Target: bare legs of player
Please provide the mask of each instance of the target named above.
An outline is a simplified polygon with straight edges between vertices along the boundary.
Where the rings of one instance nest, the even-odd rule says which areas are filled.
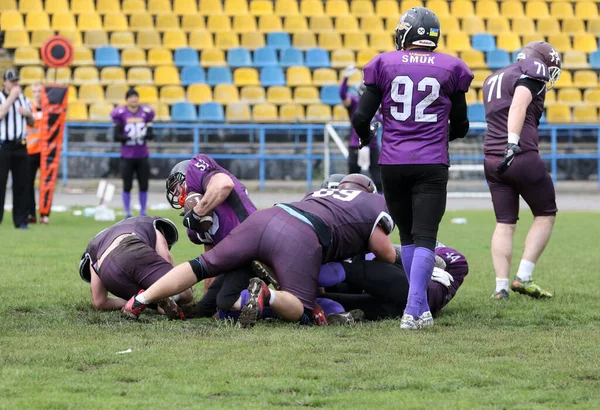
[[[513,250],[513,238],[516,226],[516,224],[511,224],[497,223],[492,239],[491,248],[492,260],[497,280],[500,279],[506,280],[506,289],[508,289],[508,281]]]
[[[525,241],[525,247],[523,256],[523,260],[529,261],[535,264],[543,252],[550,239],[555,222],[555,216],[536,216],[534,219]]]

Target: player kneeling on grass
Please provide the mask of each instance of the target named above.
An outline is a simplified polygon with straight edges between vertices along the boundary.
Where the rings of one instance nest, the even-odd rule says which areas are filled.
[[[138,317],[147,305],[177,293],[208,277],[213,277],[248,264],[253,260],[260,260],[273,267],[282,291],[270,290],[261,279],[253,277],[248,288],[250,296],[240,315],[240,325],[249,327],[260,317],[263,307],[268,306],[282,319],[288,321],[309,321],[314,309],[318,290],[318,276],[322,264],[346,259],[362,252],[372,251],[381,261],[393,263],[396,259],[396,253],[387,235],[393,230],[393,222],[387,213],[384,199],[377,194],[372,180],[363,175],[353,174],[344,178],[337,189],[321,189],[310,193],[299,202],[279,204],[271,208],[255,212],[211,250],[186,263],[179,265],[146,291],[130,299],[122,311],[128,317]]]
[[[144,289],[148,288],[173,268],[173,260],[169,249],[178,241],[178,231],[174,224],[166,218],[145,216],[139,216],[126,219],[102,231],[91,240],[82,256],[79,266],[79,272],[82,279],[91,284],[92,305],[99,310],[114,310],[122,308],[128,300]],[[160,304],[167,315],[171,316],[176,299],[182,304],[191,302],[193,298],[191,286],[178,292],[173,299]],[[108,296],[109,291],[115,296]]]

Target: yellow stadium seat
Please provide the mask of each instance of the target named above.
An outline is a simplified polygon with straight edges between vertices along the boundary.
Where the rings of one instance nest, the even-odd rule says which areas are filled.
[[[234,48],[239,46],[239,37],[237,33],[231,32],[221,32],[216,34],[215,39],[215,44],[216,48],[228,50],[229,49]]]
[[[488,18],[498,17],[499,15],[498,3],[493,0],[478,0],[476,3],[476,15],[483,18],[490,19]]]
[[[474,79],[471,85],[472,87],[481,88],[483,85],[483,83],[488,76],[492,73],[490,70],[474,70],[473,69]]]
[[[558,51],[562,53],[572,50],[571,42],[568,36],[566,36],[563,34],[552,34],[547,37],[547,41]],[[583,50],[577,50],[580,51],[585,51]]]
[[[328,16],[316,16],[310,18],[309,30],[316,33],[329,31],[333,31],[333,26],[331,18]]]
[[[153,84],[153,81],[151,69],[147,67],[133,67],[128,70],[127,75],[127,81],[129,85],[149,85]]]
[[[20,79],[20,83],[25,85],[34,83],[35,82],[43,81],[44,77],[44,71],[42,67],[36,66],[24,66],[19,72]]]
[[[147,0],[148,12],[153,15],[168,14],[172,13],[171,2],[170,0]]]
[[[193,104],[197,105],[213,101],[212,92],[211,87],[206,84],[191,84],[187,89],[187,101]]]
[[[541,35],[537,33],[533,33],[531,34],[523,35],[522,38],[522,44],[526,45],[534,41],[545,41],[544,36]]]
[[[583,52],[590,53],[597,50],[598,48],[597,38],[593,35],[588,33],[580,33],[575,35],[573,45],[575,50]]]
[[[451,16],[450,15],[450,11],[448,6],[448,2],[444,0],[431,0],[427,1],[427,8],[431,9],[436,15],[438,18]],[[443,28],[446,30],[448,29]]]
[[[135,42],[133,32],[129,31],[119,31],[117,32],[112,32],[110,36],[110,42],[111,46],[120,49],[132,48],[135,47]]]
[[[287,84],[292,87],[297,86],[308,86],[312,85],[312,82],[310,70],[304,66],[293,66],[288,68],[287,73]]]
[[[285,32],[291,33],[295,33],[304,32],[308,31],[308,27],[306,19],[304,16],[288,16],[284,18],[284,23],[283,28]]]
[[[142,30],[137,33],[137,46],[143,49],[149,49],[154,48],[161,47],[161,43],[160,36],[158,32],[153,30]]]
[[[531,18],[534,19],[546,18],[550,16],[549,10],[546,1],[542,0],[530,0],[525,2],[525,15]]]
[[[182,18],[181,27],[184,31],[188,32],[192,31],[205,30],[205,25],[204,16],[197,14],[192,14],[190,15],[184,15]]]
[[[38,50],[33,48],[27,47],[22,47],[17,49],[16,50],[14,56],[14,64],[18,66],[31,65],[37,65],[41,63],[40,61],[39,54]]]
[[[319,93],[316,87],[308,86],[301,87],[296,87],[294,91],[294,102],[298,104],[316,104],[320,103]]]
[[[573,118],[574,122],[579,123],[593,124],[596,125],[598,121],[598,111],[597,107],[593,106],[576,106],[573,110]]]
[[[187,38],[186,34],[182,31],[178,30],[179,31],[168,31],[164,33],[163,38],[163,43],[164,47],[174,50],[180,48],[187,47],[188,43],[187,42]]]
[[[157,88],[153,85],[139,85],[135,87],[135,88],[138,93],[140,98],[140,102],[144,104],[155,104],[159,102],[158,97],[158,93]]]
[[[199,14],[208,16],[213,15],[219,15],[223,13],[222,1],[218,0],[204,0],[199,2]]]
[[[241,86],[258,85],[260,84],[258,72],[255,68],[242,67],[244,68],[239,68],[234,71],[233,76],[234,84],[237,86]]]
[[[94,65],[95,63],[93,55],[91,50],[86,47],[74,47],[74,58],[72,64],[75,66],[79,66]]]
[[[249,14],[248,5],[246,0],[225,0],[224,5],[224,13],[232,16],[247,15]]]
[[[548,106],[556,103],[556,90],[554,89],[550,89],[552,90],[547,90],[546,93],[544,102],[545,106]]]
[[[561,75],[555,86],[556,89],[567,87],[573,87],[573,77],[570,71],[566,70],[562,70]]]
[[[555,34],[560,33],[560,28],[558,20],[556,17],[547,17],[538,19],[537,24],[537,33],[546,36]]]
[[[442,31],[443,34],[454,31],[460,31],[460,28],[458,20],[455,16],[447,16],[439,18]]]
[[[329,105],[321,104],[312,104],[307,107],[306,117],[306,121],[308,122],[323,123],[330,122],[332,117],[331,114],[331,108]]]
[[[485,57],[483,52],[476,50],[468,50],[461,53],[461,59],[465,62],[467,66],[473,69],[487,68],[487,65],[485,61]]]
[[[515,33],[503,33],[497,36],[497,48],[512,52],[520,50],[522,48],[520,36]]]
[[[52,15],[52,29],[56,31],[59,30],[73,30],[77,29],[74,16],[71,12],[67,11],[63,12],[58,12]]]
[[[203,49],[201,52],[201,57],[200,64],[202,67],[225,66],[227,65],[225,59],[225,54],[222,50],[218,49],[212,49]]]
[[[128,31],[129,27],[125,15],[119,12],[115,12],[111,13],[104,14],[104,22],[103,26],[105,30],[109,32],[118,31]]]
[[[273,2],[269,0],[252,0],[250,3],[250,14],[256,16],[262,16],[273,15],[274,11],[273,10]]]
[[[355,64],[355,56],[353,51],[345,49],[334,49],[331,53],[331,66],[335,68],[340,68],[345,67],[352,64]]]
[[[230,17],[225,15],[212,15],[208,17],[207,26],[207,30],[215,33],[222,32],[231,32],[232,30],[231,26]]]
[[[275,14],[279,16],[293,16],[299,14],[298,2],[295,0],[276,0],[275,5]]]
[[[197,15],[198,9],[196,0],[174,0],[173,11],[176,14],[181,16],[186,15]]]
[[[586,53],[578,51],[570,51],[572,52],[567,52],[563,54],[562,59],[562,69],[576,69],[589,68],[589,66]]]
[[[378,53],[376,51],[369,49],[366,49],[358,51],[357,58],[357,65],[360,69],[361,68],[374,58]]]
[[[587,20],[594,19],[598,19],[599,15],[598,10],[598,5],[596,1],[584,1],[575,3],[575,16],[582,19]]]
[[[554,2],[550,4],[550,14],[555,17],[562,19],[574,16],[572,6],[570,2],[563,1],[565,2]]]
[[[319,0],[301,0],[300,5],[300,14],[309,17],[324,15],[323,2]],[[330,0],[327,2],[332,1]]]
[[[485,27],[484,22],[482,18],[478,16],[471,16],[462,18],[462,31],[469,35],[477,34],[481,33],[485,33]],[[446,30],[446,33],[453,33],[451,32]],[[441,28],[444,30],[444,27]]]
[[[501,7],[500,10],[500,15],[504,17],[512,19],[515,18],[519,18],[524,16],[524,12],[522,2],[518,0],[507,0],[500,2]]]
[[[102,85],[119,84],[126,84],[126,80],[125,71],[122,67],[105,67],[101,69],[100,76],[100,82]]]
[[[351,14],[357,17],[361,17],[370,16],[374,15],[374,11],[373,2],[369,0],[353,0],[350,6]]]
[[[470,88],[466,94],[466,99],[467,105],[471,105],[478,102],[477,95],[477,93],[474,88]]]
[[[384,20],[385,30],[388,33],[394,33],[396,28],[398,24],[398,19],[395,17],[384,17],[383,20]]]
[[[258,103],[253,108],[253,118],[254,122],[264,123],[268,123],[277,122],[279,119],[276,106],[272,104],[266,103]]]
[[[84,103],[90,104],[96,102],[104,102],[104,92],[102,87],[98,84],[84,84],[79,87],[79,101],[86,102]]]
[[[518,17],[512,19],[512,31],[520,36],[525,35],[534,34],[536,31],[534,23],[532,19],[528,17]]]
[[[313,71],[313,81],[314,85],[320,86],[327,85],[334,85],[338,83],[336,71],[332,69],[328,68],[319,68]]]
[[[146,56],[145,51],[137,48],[129,48],[131,49],[126,49],[121,52],[121,65],[125,67],[138,66],[143,66],[147,65]]]
[[[59,69],[52,68],[48,68],[46,72],[46,82],[52,83],[63,84],[68,84],[71,79],[71,70],[69,67],[57,68]]]
[[[318,42],[319,47],[329,51],[334,50],[338,50],[342,49],[342,43],[341,36],[336,32],[326,32],[318,34],[319,41]]]
[[[155,68],[154,73],[154,84],[159,86],[166,85],[181,85],[178,69],[171,65],[163,65]]]
[[[3,11],[0,15],[0,25],[3,31],[17,29],[23,30],[24,26],[23,19],[21,13],[15,10],[9,11]],[[35,27],[30,30],[37,30]]]
[[[598,87],[598,77],[596,72],[588,70],[580,70],[576,71],[573,77],[573,83],[575,87],[584,88],[593,88]]]
[[[210,32],[202,30],[197,30],[199,31],[194,31],[190,32],[189,43],[190,47],[194,48],[198,50],[209,49],[214,48],[213,36]]]
[[[71,103],[77,102],[77,89],[75,86],[71,85],[69,85],[68,88],[68,101],[67,99],[68,104],[73,104]]]
[[[344,48],[348,50],[362,50],[368,48],[368,45],[366,37],[363,33],[359,32],[354,33],[348,33],[344,35]]]
[[[281,105],[279,113],[280,122],[285,123],[292,123],[303,122],[305,119],[305,111],[303,105],[289,104]]]
[[[96,0],[96,5],[98,13],[102,14],[116,12],[121,12],[120,7],[119,0]],[[75,4],[72,4],[72,9],[74,9]],[[91,8],[87,8],[88,11]],[[78,2],[74,2],[72,3],[76,3]]]
[[[79,47],[83,46],[82,35],[80,31],[76,29],[66,29],[64,30],[60,30],[58,34],[70,40],[74,48],[75,47]]]
[[[38,12],[43,10],[42,1],[40,0],[19,0],[19,11],[22,13]]]
[[[362,72],[357,70],[348,80],[349,85],[350,84],[358,84],[363,82]],[[343,70],[339,70],[339,76],[338,83],[342,82],[344,78]]]
[[[141,14],[135,14],[130,17],[130,26],[132,31],[136,32],[144,30],[154,30],[154,23],[151,15],[146,13]]]
[[[174,14],[163,14],[156,17],[156,22],[155,26],[157,30],[165,32],[166,31],[180,31],[179,21],[179,17]]]
[[[582,98],[581,91],[577,88],[560,88],[557,94],[557,99],[559,103],[563,103],[572,106],[580,104],[582,102]]]
[[[237,33],[257,32],[256,20],[254,16],[248,15],[242,15],[240,16],[234,16],[233,21],[233,31]]]
[[[81,13],[78,17],[78,28],[80,31],[95,30],[103,30],[103,25],[99,15],[94,11],[92,12],[87,12]]]
[[[251,117],[250,106],[244,102],[231,102],[226,105],[225,113],[226,121],[229,122],[251,122]]]
[[[169,65],[173,65],[173,60],[172,53],[169,49],[165,48],[155,48],[148,51],[148,65],[151,66]]]
[[[390,33],[383,32],[381,33],[375,33],[371,34],[370,39],[370,47],[375,50],[381,52],[391,51],[395,49],[394,41]]]
[[[376,33],[380,33],[384,32],[384,28],[382,20],[379,16],[368,16],[360,18],[360,30],[365,33],[368,34]]]
[[[96,48],[106,46],[108,45],[108,37],[106,32],[102,30],[91,30],[84,33],[84,46],[91,48]]]
[[[401,12],[405,12],[410,9],[416,7],[423,7],[424,5],[423,1],[419,0],[402,0]]]
[[[96,102],[91,104],[89,108],[89,121],[106,121],[110,119],[110,114],[114,108],[112,104],[104,102]]]
[[[348,1],[344,0],[328,0],[325,4],[325,14],[332,17],[336,17],[347,16],[349,13]]]
[[[96,7],[93,0],[73,0],[71,6],[70,10],[72,13],[77,15],[81,13],[92,12],[96,12]],[[52,0],[46,0],[46,10],[51,14],[55,12],[60,12],[64,11],[69,10],[68,4],[67,6],[60,7],[53,3],[53,7],[56,10],[51,12],[48,10],[48,6],[56,1]],[[114,12],[118,11],[118,7],[117,9],[116,9],[109,12]],[[102,14],[106,13],[107,11],[98,12]]]
[[[468,0],[455,0],[450,2],[451,8],[451,15],[463,18],[468,17],[474,16],[475,12],[472,1]]]
[[[155,118],[154,122],[160,121],[167,122],[171,121],[171,119],[168,105],[163,103],[157,103],[153,104],[150,104],[150,106],[155,112]]]
[[[265,15],[259,17],[258,31],[263,32],[275,32],[283,30],[281,21],[280,17],[273,15]]]
[[[40,48],[46,40],[53,36],[55,32],[49,29],[45,29],[43,30],[35,30],[31,32],[31,46],[36,48]]]
[[[146,5],[144,0],[123,0],[121,7],[123,13],[129,15],[131,14],[146,13]]]
[[[393,0],[378,0],[375,5],[375,12],[377,16],[383,17],[396,16],[400,17],[400,11],[398,6],[398,2]]]
[[[452,32],[447,35],[446,44],[446,49],[453,51],[464,51],[471,50],[471,46],[469,36],[464,32]]]
[[[240,93],[240,100],[248,102],[246,103],[253,104],[262,103],[266,101],[265,94],[265,89],[261,86],[252,85],[250,86],[245,86],[241,88]]]
[[[69,104],[68,103],[67,114],[67,121],[88,121],[88,116],[87,105],[82,102],[74,102]]]
[[[267,101],[270,103],[279,105],[282,104],[288,104],[292,103],[292,96],[291,89],[286,86],[270,86],[267,91]]]
[[[96,67],[76,67],[73,72],[73,84],[77,85],[90,84],[99,84],[99,78],[98,71]]]
[[[557,103],[546,108],[546,118],[548,123],[562,123],[567,124],[571,123],[571,110],[569,106],[565,104]]]
[[[293,46],[300,49],[306,49],[313,48],[317,46],[315,35],[311,32],[301,32],[293,34],[292,43]]]
[[[160,102],[167,104],[173,104],[179,102],[185,102],[186,100],[185,92],[182,86],[175,85],[169,85],[161,87],[159,94],[159,98]]]
[[[584,23],[582,19],[578,17],[571,17],[563,19],[562,24],[562,32],[568,35],[573,35],[585,32],[585,28]]]
[[[9,11],[16,11],[17,9],[16,1],[14,0],[5,0],[1,2],[0,3],[0,12]]]
[[[348,112],[347,110],[343,105],[339,104],[334,106],[333,111],[333,121],[344,122],[350,121],[349,120]]]
[[[597,36],[598,38],[600,35],[600,18],[595,18],[588,21],[587,30],[588,32]]]
[[[600,106],[600,88],[596,88],[592,89],[588,89],[584,90],[583,97],[583,102],[587,105],[592,105],[597,107]]]
[[[497,35],[510,32],[510,26],[507,17],[492,17],[487,20],[487,32],[493,35]]]
[[[359,28],[357,19],[353,16],[342,16],[344,17],[339,17],[335,19],[335,28],[337,32],[342,34],[351,33],[359,33]]]

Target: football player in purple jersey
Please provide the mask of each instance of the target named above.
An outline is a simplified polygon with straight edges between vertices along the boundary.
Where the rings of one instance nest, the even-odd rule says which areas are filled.
[[[401,16],[395,33],[396,51],[379,54],[363,67],[364,83],[366,87],[352,121],[362,145],[367,145],[376,134],[377,128],[370,125],[371,119],[380,105],[383,118],[382,150],[379,161],[384,195],[391,214],[399,229],[402,247],[402,259],[410,285],[408,301],[401,323],[402,329],[417,329],[434,324],[426,298],[427,284],[434,266],[434,251],[439,224],[445,212],[449,163],[448,142],[465,136],[469,128],[465,95],[473,78],[472,72],[461,59],[434,51],[442,34],[439,21],[432,11],[423,7],[414,7]]]
[[[496,289],[492,297],[496,299],[508,299],[509,273],[513,250],[513,239],[519,212],[519,196],[524,199],[533,213],[534,220],[526,238],[524,251],[517,274],[510,287],[513,291],[537,298],[551,298],[552,294],[535,283],[532,279],[534,267],[550,239],[557,211],[554,186],[538,150],[539,139],[538,126],[543,113],[546,91],[554,86],[561,73],[561,59],[559,54],[548,42],[536,41],[526,45],[518,55],[517,62],[493,73],[484,81],[483,94],[487,125],[484,140],[484,166],[486,179],[490,190],[497,223],[491,246],[492,259],[496,275]]]
[[[150,172],[148,157],[149,152],[145,141],[153,139],[152,124],[155,114],[149,106],[139,104],[139,93],[131,87],[126,94],[126,105],[116,107],[110,115],[114,124],[114,140],[121,143],[121,171],[123,182],[123,191],[122,196],[126,217],[131,217],[130,203],[134,173],[137,177],[139,190],[139,197],[141,209],[140,213],[143,217],[146,213],[147,195]]]

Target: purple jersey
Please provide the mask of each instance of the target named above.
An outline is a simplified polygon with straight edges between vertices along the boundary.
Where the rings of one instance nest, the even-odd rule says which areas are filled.
[[[320,218],[331,230],[331,243],[328,250],[325,263],[343,260],[368,251],[368,242],[376,227],[383,218],[387,219],[388,224],[393,227],[393,221],[389,215],[384,197],[380,195],[351,190],[321,189],[308,194],[301,201],[289,204]]]
[[[351,100],[351,104],[347,109],[350,120],[357,110],[359,103],[359,98],[354,95],[347,95]],[[356,132],[352,126],[351,129],[351,134],[349,142],[349,148],[359,148],[359,138]],[[371,148],[378,147],[378,142],[377,138],[373,138],[368,145]],[[379,110],[375,115],[374,120],[378,122],[383,122],[383,118]]]
[[[123,136],[127,138],[126,142],[121,146],[121,158],[147,158],[149,154],[145,139],[146,131],[147,127],[152,125],[155,114],[153,110],[149,107],[144,105],[140,105],[137,112],[133,113],[125,106],[118,106],[112,111],[111,116],[114,124],[122,127],[123,131]]]
[[[485,80],[483,88],[483,95],[486,114],[487,129],[485,133],[484,144],[484,154],[489,155],[503,155],[507,144],[508,132],[507,127],[508,115],[516,86],[520,79],[529,78],[545,83],[549,81],[548,69],[542,61],[534,58],[526,58],[495,72]],[[521,135],[520,143],[522,152],[533,151],[538,152],[539,135],[538,130],[539,121],[543,113],[546,87],[542,87],[540,91],[533,99],[527,109]]]
[[[233,180],[234,187],[226,201],[216,207],[213,211],[213,224],[206,236],[202,238],[199,234],[189,229],[187,230],[188,236],[192,242],[197,244],[206,243],[217,244],[225,237],[250,214],[256,211],[256,208],[250,199],[246,188],[237,178],[228,171],[219,165],[215,160],[205,154],[200,154],[191,159],[186,171],[186,190],[188,193],[195,192],[204,195],[210,179],[217,173],[225,173]]]
[[[456,250],[445,246],[444,244],[437,242],[435,250],[435,254],[443,259],[446,263],[446,270],[454,279],[449,288],[447,288],[439,282],[430,281],[428,285],[428,301],[431,312],[437,312],[449,303],[456,294],[458,289],[462,284],[469,271],[466,257]]]
[[[467,92],[473,79],[473,74],[463,61],[455,57],[439,53],[421,50],[387,52],[374,57],[363,69],[364,85],[376,85],[382,92],[382,100],[381,109],[383,117],[383,126],[382,149],[378,164],[440,164],[449,165],[448,154],[448,124],[451,107],[450,96],[457,92]]]

